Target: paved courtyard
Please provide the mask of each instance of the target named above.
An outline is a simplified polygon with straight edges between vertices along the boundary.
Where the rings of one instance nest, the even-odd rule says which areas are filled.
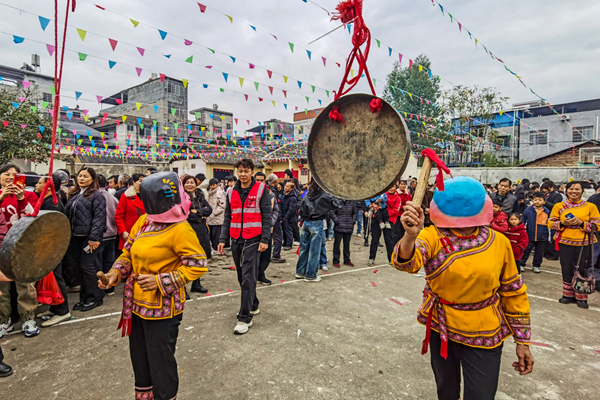
[[[177,356],[180,373],[180,399],[436,399],[435,386],[428,355],[422,357],[420,350],[426,329],[415,320],[425,281],[422,276],[398,272],[386,264],[382,247],[374,267],[366,267],[368,249],[355,237],[351,248],[354,267],[331,268],[320,283],[306,283],[293,279],[297,258],[295,251],[285,252],[288,264],[271,264],[266,273],[274,285],[258,289],[261,311],[247,335],[233,335],[239,303],[239,290],[231,257],[214,257],[203,283],[210,291],[210,296],[194,294],[187,307],[179,333]],[[19,331],[0,340],[6,360],[16,370],[12,376],[0,381],[0,399],[132,399],[134,382],[127,340],[116,330],[122,301],[120,285],[115,296],[105,299],[104,306],[87,313],[75,312],[72,321],[42,331],[36,338],[25,338]],[[530,266],[524,275],[532,306],[534,373],[521,378],[510,365],[516,360],[512,338],[505,342],[497,399],[598,399],[595,377],[600,373],[600,295],[590,297],[590,310],[582,310],[572,305],[561,305],[556,300],[562,295],[559,263],[546,261],[540,274],[532,274]],[[332,260],[331,242],[327,242],[328,256]]]

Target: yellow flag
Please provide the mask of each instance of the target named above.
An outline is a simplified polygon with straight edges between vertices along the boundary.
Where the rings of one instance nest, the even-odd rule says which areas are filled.
[[[182,79],[183,84],[185,88],[187,88],[188,80],[189,79]]]
[[[137,27],[139,24],[139,22],[132,19],[130,19],[130,20],[134,26],[135,27]]]
[[[419,65],[419,71],[423,71],[423,69],[422,65]]]
[[[239,77],[240,86],[243,87],[244,79],[245,78]]]
[[[275,101],[272,101],[273,106],[275,107],[276,105]]]
[[[84,119],[86,123],[87,122],[89,117],[87,114],[85,117],[84,115]]]
[[[288,79],[288,77],[287,76],[283,76],[284,82],[287,83]]]
[[[224,120],[226,118],[224,116],[220,116],[221,120]]]
[[[503,111],[501,110],[499,113],[500,117],[501,116],[503,115]]]
[[[351,77],[353,77],[354,73],[353,69],[350,70],[351,74]]]
[[[141,103],[136,102],[136,107],[137,111],[139,111],[141,106]]]
[[[170,128],[168,127],[164,127],[165,130],[168,130]],[[171,138],[171,140],[172,140],[172,139]]]
[[[411,99],[412,101],[413,99],[412,95],[410,92],[409,95]]]
[[[233,18],[230,16],[226,14],[225,14],[229,19],[232,24],[233,22]]]
[[[125,122],[127,118],[127,116],[122,116],[122,121]]]
[[[82,41],[84,41],[87,33],[87,31],[77,28],[78,29],[76,29]]]

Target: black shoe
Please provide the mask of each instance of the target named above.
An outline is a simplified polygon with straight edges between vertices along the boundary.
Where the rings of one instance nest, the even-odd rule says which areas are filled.
[[[115,288],[113,287],[110,288],[105,290],[104,291],[107,296],[111,296],[115,294]]]
[[[378,243],[378,247],[383,247],[385,246],[381,243]]]
[[[276,258],[272,258],[271,261],[273,263],[285,263],[286,261],[286,259]]]
[[[564,297],[564,296],[558,301],[562,304],[568,304],[575,303],[577,300],[573,297]]]
[[[558,261],[560,259],[556,257],[544,257],[548,260]]]
[[[291,246],[287,246],[282,248],[284,249],[283,250],[285,251],[289,251],[293,248]]]
[[[8,377],[8,376],[12,375],[14,371],[13,370],[10,366],[4,363],[0,363],[0,378]]]
[[[260,280],[259,278],[258,283],[260,283],[264,285],[271,285],[272,282],[269,280],[265,278],[261,279]]]
[[[197,280],[192,283],[191,292],[200,293],[204,294],[208,293],[208,290],[202,286],[199,280]]]
[[[366,241],[365,240],[364,247],[369,247],[369,243]]]
[[[577,306],[580,308],[587,309],[589,308],[587,301],[588,300],[578,300],[577,302]]]
[[[84,303],[81,308],[81,311],[84,312],[90,311],[98,307],[103,305],[103,300],[100,300],[96,302],[92,302]]]
[[[81,310],[84,303],[83,302],[79,302],[77,303],[73,306],[73,310],[76,311],[77,311]]]

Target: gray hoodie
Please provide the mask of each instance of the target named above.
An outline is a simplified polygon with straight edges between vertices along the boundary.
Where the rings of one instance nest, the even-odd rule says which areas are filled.
[[[100,188],[99,190],[101,194],[102,194],[106,201],[106,230],[103,235],[103,241],[112,240],[118,236],[117,228],[115,222],[116,206],[117,208],[118,201],[116,198],[103,188]]]

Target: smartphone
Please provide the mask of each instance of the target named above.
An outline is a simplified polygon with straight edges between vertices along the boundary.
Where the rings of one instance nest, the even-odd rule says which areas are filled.
[[[570,219],[575,218],[575,216],[571,213],[567,214],[566,217]]]
[[[90,254],[90,246],[88,245],[83,249],[86,253]]]
[[[20,184],[24,189],[25,185],[26,175],[22,174],[16,174],[14,179],[13,182],[14,185],[18,185]]]

